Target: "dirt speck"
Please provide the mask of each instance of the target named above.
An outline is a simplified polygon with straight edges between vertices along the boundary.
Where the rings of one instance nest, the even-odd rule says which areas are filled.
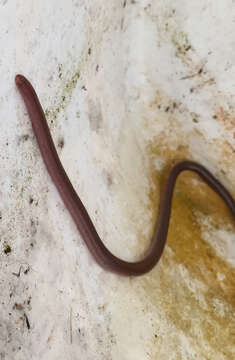
[[[7,244],[5,244],[4,247],[4,253],[7,255],[11,253],[12,251],[11,246]]]
[[[64,145],[64,139],[62,138],[60,138],[58,142],[58,147],[61,149],[63,149]]]

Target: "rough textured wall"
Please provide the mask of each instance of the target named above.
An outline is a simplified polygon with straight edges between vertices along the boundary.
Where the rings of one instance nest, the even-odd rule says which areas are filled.
[[[60,156],[67,171],[105,243],[116,254],[126,259],[137,259],[148,246],[156,217],[161,186],[169,168],[175,161],[187,158],[198,161],[206,166],[235,194],[235,3],[231,0],[202,1],[88,0],[14,1],[0,0],[0,119],[1,195],[0,216],[0,360],[69,360],[73,359],[96,360],[156,360],[201,359],[231,360],[235,354],[234,334],[235,330],[235,228],[233,219],[221,201],[197,176],[187,173],[181,176],[176,187],[167,247],[161,261],[152,272],[140,278],[123,278],[106,272],[94,263],[52,183],[45,169],[24,107],[14,85],[14,74],[23,73],[32,81],[40,97]]]

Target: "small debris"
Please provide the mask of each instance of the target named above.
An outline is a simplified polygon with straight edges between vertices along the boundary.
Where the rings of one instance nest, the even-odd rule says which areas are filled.
[[[13,309],[15,309],[19,311],[23,311],[24,309],[23,305],[18,303],[15,303],[13,307]]]
[[[30,330],[30,324],[27,316],[24,312],[24,316],[26,323],[26,327],[27,325],[28,330]]]
[[[21,273],[22,267],[21,265],[18,272],[19,273],[12,272],[12,275],[14,275],[19,278]]]
[[[4,252],[7,256],[10,252],[11,254],[12,249],[11,249],[10,245],[6,244],[4,248]]]
[[[24,271],[25,276],[29,271],[30,269],[29,265]]]
[[[29,139],[29,135],[28,134],[24,134],[20,136],[18,142],[18,143],[25,142]]]
[[[60,139],[59,139],[58,143],[58,147],[62,149],[63,149],[64,145],[64,139],[62,138]]]
[[[30,295],[27,301],[27,305],[30,305],[32,298]]]

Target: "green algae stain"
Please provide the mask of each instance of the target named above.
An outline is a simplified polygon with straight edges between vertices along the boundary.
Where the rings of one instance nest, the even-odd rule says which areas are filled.
[[[70,102],[72,97],[73,91],[75,88],[80,77],[80,72],[76,71],[70,76],[69,80],[65,81],[64,78],[63,72],[63,68],[62,64],[58,64],[58,78],[64,83],[62,84],[63,88],[62,93],[58,102],[56,106],[52,106],[45,109],[45,115],[49,122],[53,125],[59,113],[67,107]]]
[[[186,171],[178,179],[174,194],[172,212],[167,242],[171,255],[167,249],[164,253],[159,266],[154,269],[147,278],[143,278],[142,283],[146,291],[146,295],[157,308],[161,307],[169,322],[182,332],[189,338],[192,346],[203,359],[215,359],[219,353],[221,359],[233,359],[235,354],[235,269],[227,262],[216,254],[215,249],[203,239],[199,223],[195,214],[199,212],[204,216],[211,215],[217,228],[230,228],[233,233],[235,229],[233,218],[221,199],[204,183],[194,173]],[[159,191],[172,165],[177,161],[189,158],[187,148],[182,146],[173,151],[168,149],[158,139],[157,148],[151,145],[149,150],[150,156],[153,160],[159,156],[168,164],[162,172],[157,172],[152,165],[151,176],[153,186],[150,193],[150,207],[153,214],[153,225],[157,216]],[[178,272],[179,267],[185,269],[192,285],[196,283],[198,287],[197,292],[188,286],[185,276]],[[222,279],[218,280],[218,274],[223,274]],[[156,276],[158,280],[156,285]]]
[[[172,35],[172,43],[176,49],[176,56],[180,58],[184,57],[187,53],[188,51],[192,49],[192,47],[190,43],[187,34],[182,31],[174,31]]]

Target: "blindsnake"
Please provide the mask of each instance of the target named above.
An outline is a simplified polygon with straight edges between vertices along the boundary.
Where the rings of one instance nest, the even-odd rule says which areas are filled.
[[[223,185],[203,166],[193,161],[182,161],[173,166],[164,185],[160,199],[159,212],[152,241],[147,252],[142,260],[135,262],[128,262],[114,256],[103,243],[98,234],[82,202],[73,187],[61,163],[51,136],[44,112],[42,108],[37,95],[33,87],[27,79],[22,75],[17,75],[15,78],[16,85],[23,99],[32,123],[33,130],[37,139],[41,154],[48,171],[58,191],[74,221],[89,250],[98,263],[104,268],[116,273],[128,276],[131,275],[141,275],[151,270],[158,262],[163,252],[167,237],[172,201],[173,192],[177,177],[183,170],[189,170],[197,173],[224,201],[227,206],[230,210],[235,220],[235,201]]]

